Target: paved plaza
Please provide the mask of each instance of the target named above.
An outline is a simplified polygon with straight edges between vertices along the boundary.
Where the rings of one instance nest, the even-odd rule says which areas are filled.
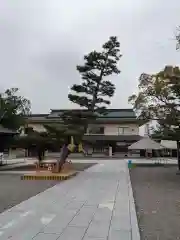
[[[106,161],[101,160],[98,164],[80,173],[75,177],[69,180],[60,183],[55,186],[0,214],[0,240],[9,240],[56,240],[108,240],[140,240],[132,192],[127,164],[125,160],[121,161],[113,160]]]

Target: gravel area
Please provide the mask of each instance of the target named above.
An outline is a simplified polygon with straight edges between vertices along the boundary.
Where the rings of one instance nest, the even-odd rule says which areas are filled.
[[[155,167],[151,168],[147,167],[138,167],[131,169],[130,173],[133,190],[136,206],[137,213],[141,236],[141,240],[175,240],[180,239],[180,175],[176,175],[177,167]]]
[[[18,204],[23,201],[28,199],[33,196],[53,186],[60,182],[55,181],[41,180],[36,181],[34,180],[28,181],[24,181],[20,179],[20,175],[10,174],[4,174],[0,175],[0,213]]]

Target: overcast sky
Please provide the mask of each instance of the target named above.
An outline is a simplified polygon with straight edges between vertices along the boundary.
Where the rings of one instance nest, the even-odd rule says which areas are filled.
[[[82,61],[84,54],[98,48],[112,35],[116,35],[119,39],[123,56],[120,61],[119,66],[122,72],[118,77],[113,78],[113,81],[116,85],[116,93],[111,102],[111,108],[124,108],[131,107],[128,103],[127,98],[137,89],[138,78],[142,72],[150,73],[154,73],[162,69],[166,64],[179,65],[180,57],[180,53],[175,50],[176,43],[174,39],[176,28],[180,23],[180,0],[174,0],[169,1],[161,0],[70,0],[0,0],[0,91],[12,87],[18,87],[23,95],[32,100],[32,113],[48,113],[51,108],[69,108],[73,106],[68,102],[67,96],[69,88],[72,84],[80,82],[80,77],[76,69],[76,65]]]

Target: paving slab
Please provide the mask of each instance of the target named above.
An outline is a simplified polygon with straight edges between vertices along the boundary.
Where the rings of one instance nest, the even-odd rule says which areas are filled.
[[[33,239],[34,240],[57,240],[58,237],[60,237],[56,234],[50,234],[40,233],[36,235]]]
[[[83,239],[83,237],[86,231],[86,227],[76,227],[68,226],[63,232],[58,239],[59,240],[79,240]]]
[[[130,240],[132,239],[131,234],[131,232],[130,231],[122,230],[124,231],[120,230],[111,230],[109,234],[109,236],[108,240]]]
[[[60,183],[51,188],[8,210],[0,215],[0,239],[5,240],[9,239],[14,240],[18,239],[35,240],[57,239],[60,240],[115,240],[140,240],[134,203],[128,169],[126,160],[121,161],[113,160],[106,161],[101,160],[98,164],[93,166],[71,179]]]

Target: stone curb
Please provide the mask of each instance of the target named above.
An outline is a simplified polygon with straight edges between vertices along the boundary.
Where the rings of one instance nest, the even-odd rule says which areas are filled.
[[[77,172],[72,172],[74,173],[65,174],[61,174],[57,175],[55,174],[49,175],[47,174],[41,175],[35,174],[37,175],[33,174],[26,174],[21,176],[21,180],[46,180],[61,181],[69,179],[74,176],[77,175]]]
[[[128,164],[126,164],[128,179],[128,183],[129,199],[130,215],[131,226],[132,230],[132,240],[140,240],[141,238],[140,239],[140,234],[137,218],[137,216],[136,212],[134,199],[133,195],[132,186],[130,178],[130,172],[129,174]]]

